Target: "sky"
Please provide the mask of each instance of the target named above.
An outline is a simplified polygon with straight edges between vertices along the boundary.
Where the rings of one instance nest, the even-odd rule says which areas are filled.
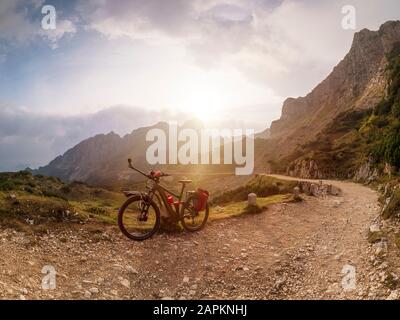
[[[182,121],[198,116],[208,127],[231,128],[250,128],[261,132],[280,116],[282,103],[288,97],[304,96],[324,79],[349,50],[354,33],[364,28],[375,30],[387,20],[398,20],[400,15],[400,2],[396,0],[319,1],[313,0],[54,0],[1,0],[0,5],[0,171],[17,170],[29,166],[33,168],[43,165],[81,141],[96,134],[113,131],[121,135],[128,133],[137,127],[151,125],[159,121]],[[42,28],[42,7],[51,4],[56,10],[56,29],[48,30]],[[351,4],[356,10],[355,30],[342,28],[342,7]]]

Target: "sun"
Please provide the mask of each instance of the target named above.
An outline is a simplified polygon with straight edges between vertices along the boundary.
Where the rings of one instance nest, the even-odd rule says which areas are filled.
[[[209,122],[213,120],[217,120],[221,115],[221,112],[224,108],[226,104],[226,92],[219,85],[212,82],[208,82],[204,77],[199,79],[193,79],[182,85],[178,95],[177,106],[180,111],[193,114],[193,116],[205,122]]]

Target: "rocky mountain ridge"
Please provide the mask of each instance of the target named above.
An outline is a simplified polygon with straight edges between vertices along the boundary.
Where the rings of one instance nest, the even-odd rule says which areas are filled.
[[[371,109],[380,101],[385,94],[387,61],[386,56],[396,42],[400,42],[400,21],[387,21],[376,32],[365,29],[355,33],[353,42],[350,51],[325,79],[308,94],[304,97],[286,99],[283,105],[281,118],[273,122],[271,126],[271,138],[279,141],[278,145],[285,145],[278,152],[279,156],[286,155],[292,151],[297,144],[305,143],[313,138],[335,118],[341,112],[352,109]]]

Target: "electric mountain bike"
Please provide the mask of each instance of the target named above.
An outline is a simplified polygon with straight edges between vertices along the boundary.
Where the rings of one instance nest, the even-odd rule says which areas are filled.
[[[204,227],[209,215],[208,192],[200,188],[195,191],[188,191],[184,201],[184,189],[192,180],[178,180],[182,185],[180,194],[176,194],[160,184],[160,179],[171,175],[158,171],[152,171],[146,173],[134,167],[130,158],[128,160],[129,168],[133,169],[147,178],[146,184],[147,192],[135,191],[123,191],[128,198],[118,211],[118,224],[120,229],[124,235],[131,239],[139,241],[147,239],[154,235],[159,230],[161,223],[161,209],[165,210],[169,217],[174,221],[180,221],[184,229],[191,232],[199,230]]]

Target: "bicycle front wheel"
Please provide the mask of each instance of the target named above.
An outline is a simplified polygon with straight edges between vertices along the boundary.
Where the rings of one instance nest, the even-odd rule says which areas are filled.
[[[158,207],[153,201],[149,201],[139,195],[128,198],[126,202],[120,207],[118,215],[118,224],[121,231],[124,235],[133,240],[140,241],[147,239],[154,235],[160,227],[160,212]]]

